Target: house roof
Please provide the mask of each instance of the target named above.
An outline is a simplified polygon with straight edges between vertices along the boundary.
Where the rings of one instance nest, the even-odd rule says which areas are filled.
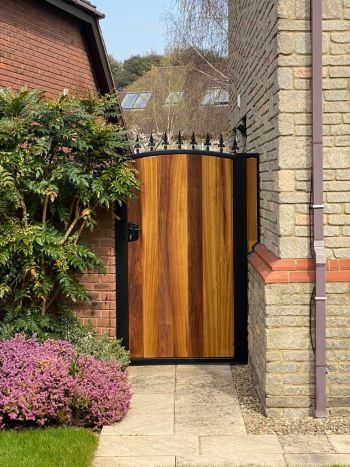
[[[59,10],[65,14],[79,21],[85,34],[86,39],[90,52],[97,82],[101,93],[105,94],[114,90],[114,84],[112,74],[110,68],[106,49],[99,23],[100,19],[104,18],[103,14],[99,12],[95,6],[87,0],[38,0]]]
[[[73,4],[77,7],[90,13],[91,13],[101,19],[105,17],[105,15],[97,10],[96,6],[91,3],[90,1],[86,0],[65,0],[69,3]]]
[[[223,103],[212,103],[206,99],[211,92],[215,95],[215,90],[228,89],[228,85],[221,74],[226,72],[226,65],[221,63],[218,67],[221,72],[216,72],[206,67],[198,68],[190,65],[176,66],[154,67],[148,72],[126,88],[121,95],[122,101],[127,92],[141,97],[134,103],[147,102],[143,107],[136,105],[129,110],[123,109],[124,119],[129,130],[133,133],[146,134],[163,132],[176,133],[180,130],[188,135],[193,131],[199,136],[208,133],[217,138],[221,133],[226,134],[229,126],[227,105],[219,105]],[[130,103],[134,97],[130,96]]]

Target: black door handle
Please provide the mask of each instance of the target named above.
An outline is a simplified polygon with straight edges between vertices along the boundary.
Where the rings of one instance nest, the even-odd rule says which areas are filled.
[[[139,232],[142,230],[138,227],[140,226],[136,223],[128,223],[128,242],[130,242],[137,241],[139,238]]]

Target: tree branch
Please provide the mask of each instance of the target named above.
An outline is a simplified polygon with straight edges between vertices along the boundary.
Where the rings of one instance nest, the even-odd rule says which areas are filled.
[[[79,221],[81,217],[80,214],[79,204],[79,200],[77,200],[75,210],[75,217],[74,219],[66,231],[64,236],[62,240],[58,243],[61,245],[63,245],[67,240]]]
[[[42,220],[42,224],[44,224],[46,223],[46,219],[48,207],[49,201],[49,197],[48,193],[45,197],[45,198],[43,206]]]
[[[175,19],[171,19],[179,34],[182,38],[182,39],[187,46],[188,47],[195,51],[198,56],[211,68],[216,72],[222,76],[227,83],[230,79],[226,76],[216,67],[203,55],[197,47],[189,42],[183,34],[182,32],[174,20]]]
[[[23,218],[25,226],[26,227],[28,227],[29,226],[28,221],[28,214],[27,209],[23,195],[21,194],[20,204],[23,214]]]
[[[85,228],[87,222],[87,218],[86,220],[85,218],[81,225],[77,233],[77,236],[74,243],[76,245],[78,242]]]
[[[49,310],[52,305],[57,298],[59,294],[59,286],[57,286],[50,300],[47,304],[46,306],[46,310]]]

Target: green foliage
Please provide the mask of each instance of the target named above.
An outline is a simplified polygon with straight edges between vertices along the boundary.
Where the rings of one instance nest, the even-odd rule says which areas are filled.
[[[24,334],[29,337],[36,336],[38,340],[43,341],[46,339],[59,336],[60,332],[60,323],[56,316],[51,314],[47,314],[41,317],[41,313],[37,310],[32,311],[28,310],[19,312],[8,312],[0,326],[0,339],[9,339],[16,336],[18,334]]]
[[[163,58],[161,55],[154,53],[150,53],[145,55],[135,55],[122,62],[117,61],[111,54],[109,57],[110,65],[115,84],[117,90],[120,90],[126,87],[150,70],[154,66],[160,66]]]
[[[122,345],[122,340],[111,339],[105,334],[100,337],[99,338],[91,322],[86,325],[81,324],[74,314],[65,309],[60,319],[59,334],[59,338],[68,341],[77,349],[79,353],[91,355],[100,360],[117,360],[120,364],[123,370],[127,368],[130,362],[129,353]]]
[[[75,314],[65,305],[61,305],[55,314],[46,314],[43,318],[39,311],[8,312],[0,326],[0,339],[8,339],[12,338],[18,334],[24,334],[29,337],[36,336],[38,340],[43,341],[47,339],[53,339],[66,340],[76,348],[79,353],[93,356],[100,360],[117,360],[123,370],[127,368],[130,362],[129,353],[122,345],[122,340],[111,339],[105,334],[99,337],[93,327],[91,321],[86,325],[82,325]]]
[[[41,92],[23,89],[15,94],[7,89],[0,89],[0,309],[2,314],[15,313],[27,313],[35,317],[40,310],[41,316],[56,305],[59,297],[75,301],[89,300],[89,296],[83,285],[78,282],[77,275],[86,271],[105,271],[102,262],[80,238],[86,229],[92,230],[98,221],[98,209],[112,209],[115,203],[120,203],[130,197],[138,186],[136,174],[127,162],[122,149],[125,144],[125,134],[119,127],[108,120],[116,117],[116,101],[114,96],[99,98],[93,96],[78,100],[64,97],[48,102],[44,101]]]

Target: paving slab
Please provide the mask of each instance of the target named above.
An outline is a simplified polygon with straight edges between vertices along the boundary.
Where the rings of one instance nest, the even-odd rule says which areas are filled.
[[[312,454],[285,454],[285,458],[288,466],[303,466],[303,467],[320,465],[321,466],[350,466],[350,455],[346,454],[325,454],[327,453],[320,454],[314,453]]]
[[[95,458],[93,465],[93,467],[175,467],[175,456],[144,456],[142,457],[103,457]]]
[[[212,435],[240,435],[244,432],[244,428],[243,428],[238,424],[225,424],[215,423],[217,424],[203,422],[194,424],[178,423],[175,424],[175,434],[180,434],[195,435],[199,436]]]
[[[328,438],[333,447],[337,453],[346,453],[350,454],[350,435],[328,435]]]
[[[193,393],[189,393],[183,392],[179,393],[177,390],[175,393],[175,400],[178,404],[183,403],[183,404],[187,403],[189,406],[197,403],[198,404],[200,403],[208,405],[220,405],[224,404],[229,405],[234,405],[235,407],[239,407],[237,394],[235,390],[231,390],[230,392],[213,391],[209,391]]]
[[[208,376],[213,377],[227,376],[231,373],[231,369],[229,365],[225,364],[210,364],[206,365],[199,364],[197,365],[184,365],[180,366],[180,365],[176,367],[176,375],[178,380],[184,377],[188,378]]]
[[[215,456],[190,456],[176,457],[176,467],[192,467],[196,466],[205,467],[229,467],[246,466],[279,466],[281,467],[287,465],[282,454],[268,454],[246,453],[239,453],[239,452],[234,455],[228,457],[222,456],[223,457]]]
[[[117,424],[112,426],[105,426],[102,430],[102,435],[170,435],[174,434],[174,414],[167,412],[163,413],[155,413],[151,414],[147,413],[141,413],[131,410],[124,419]]]
[[[133,394],[131,404],[131,411],[135,411],[138,413],[148,414],[159,413],[165,414],[166,413],[174,413],[174,407],[175,403],[173,394],[164,394],[142,393],[136,393],[138,394]]]
[[[325,435],[279,435],[279,440],[285,453],[291,453],[296,454],[301,453],[331,453],[335,451]]]
[[[202,366],[191,365],[177,367],[176,372],[175,411],[175,433],[179,434],[212,435],[221,435],[247,434],[239,405],[236,391],[233,383],[231,371],[229,365],[204,365]]]
[[[238,455],[237,453],[241,454],[246,453],[253,455],[257,453],[262,454],[283,454],[282,448],[277,436],[275,435],[248,435],[244,436],[204,436],[200,437],[200,455],[210,456],[229,457]]]
[[[259,466],[294,466],[339,465],[350,466],[350,435],[286,435],[282,436],[270,435],[247,435],[229,365],[159,365],[130,367],[129,374],[133,395],[131,409],[124,419],[114,426],[103,428],[93,466],[98,467],[177,467],[210,466],[214,467],[254,465]]]
[[[156,394],[174,394],[175,390],[175,379],[173,376],[161,375],[155,375],[147,376],[135,374],[130,376],[129,380],[131,384],[133,394],[143,394],[147,393]]]
[[[171,377],[175,378],[175,372],[176,370],[175,365],[151,365],[141,366],[135,365],[137,366],[131,366],[128,368],[128,372],[131,377],[136,376],[144,376],[148,377],[153,376],[164,376]]]
[[[184,452],[188,455],[199,455],[199,440],[197,436],[181,436],[177,435],[173,436],[116,436],[102,435],[100,439],[99,446],[95,456],[99,457],[110,456],[122,456],[170,456],[183,455]]]

